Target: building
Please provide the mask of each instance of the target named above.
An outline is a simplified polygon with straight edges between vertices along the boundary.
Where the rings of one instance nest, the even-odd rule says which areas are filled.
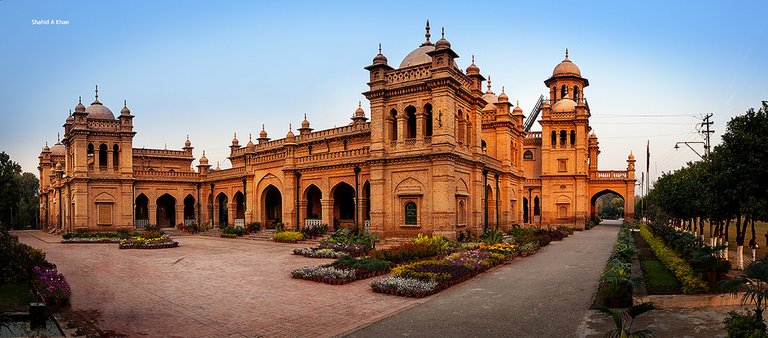
[[[454,63],[458,56],[444,37],[433,43],[427,26],[426,40],[394,69],[380,50],[366,70],[370,72],[369,90],[363,93],[370,102],[370,121],[359,105],[348,125],[315,132],[305,116],[296,135],[290,127],[284,138],[270,139],[263,127],[255,143],[250,137],[244,147],[235,135],[230,146],[231,169],[212,169],[203,151],[195,170],[193,147],[188,137],[181,150],[132,148],[134,117],[125,104],[117,117],[96,98],[87,109],[80,101],[64,124],[64,138],[40,153],[41,219],[45,227],[67,232],[79,229],[113,230],[119,227],[170,226],[186,223],[241,226],[255,221],[267,226],[283,222],[287,227],[315,223],[343,226],[361,225],[386,237],[408,237],[425,232],[454,238],[458,232],[478,232],[496,228],[505,230],[515,224],[542,226],[565,225],[581,228],[595,213],[595,199],[610,191],[624,197],[626,218],[633,219],[634,193],[634,156],[629,154],[626,170],[598,171],[599,144],[589,122],[591,112],[584,94],[589,82],[567,55],[554,69],[552,76],[544,81],[549,91],[549,99],[542,97],[527,121],[520,106],[512,104],[503,88],[497,96],[474,61],[464,72]],[[541,132],[528,131],[540,111]]]

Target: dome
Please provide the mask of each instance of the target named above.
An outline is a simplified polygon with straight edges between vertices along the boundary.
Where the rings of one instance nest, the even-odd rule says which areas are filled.
[[[306,112],[304,115],[304,119],[301,124],[302,128],[308,128],[310,127],[310,123],[307,119]]]
[[[66,150],[64,146],[64,145],[59,142],[57,142],[54,146],[50,148],[50,149],[52,156],[65,156]]]
[[[113,120],[115,119],[114,115],[110,109],[102,104],[96,99],[89,107],[85,109],[85,112],[88,113],[88,119],[109,119]]]
[[[124,107],[121,109],[120,114],[121,115],[126,116],[130,115],[130,111],[127,107],[127,100],[124,100]]]
[[[230,145],[235,146],[239,146],[239,141],[236,136],[236,134],[235,132],[232,142],[232,144]]]
[[[48,146],[46,141],[46,145],[42,148],[42,152],[46,153],[49,152],[50,152],[50,148]]]
[[[514,109],[513,108],[513,112],[522,114],[523,112],[523,111],[519,104],[519,100],[518,100]]]
[[[248,148],[254,148],[255,146],[255,145],[252,141],[251,137],[249,135],[249,141],[246,146]]]
[[[496,110],[496,106],[492,103],[488,103],[482,110],[483,111],[494,111]]]
[[[191,142],[188,137],[187,135],[187,138],[184,144],[186,148],[187,147],[191,147]]]
[[[385,64],[387,64],[388,60],[382,53],[381,46],[381,44],[379,44],[379,50],[378,54],[374,57],[373,62],[374,65]]]
[[[498,97],[498,101],[501,102],[508,102],[508,97],[504,91],[504,87],[503,86],[501,94]]]
[[[476,75],[480,73],[480,71],[479,67],[475,65],[474,56],[473,54],[472,57],[472,62],[470,66],[466,69],[466,74],[469,75]]]
[[[81,99],[80,97],[78,103],[75,108],[75,112],[85,112],[86,108],[85,107],[82,103]]]
[[[593,130],[592,134],[591,132],[589,138],[592,139],[597,139],[597,137],[595,133],[594,132]]]
[[[560,100],[555,103],[552,107],[552,111],[555,113],[566,113],[575,112],[576,108],[576,102],[566,97],[566,98]]]
[[[63,171],[61,162],[57,162],[55,166],[55,170],[58,171]]]
[[[70,123],[74,123],[74,117],[70,114],[67,118],[65,122],[65,123],[70,124]]]
[[[492,92],[486,92],[482,97],[484,100],[490,104],[492,104],[498,102],[498,97]]]
[[[353,115],[353,117],[365,117],[365,113],[361,106],[361,101],[359,101],[358,107],[355,111]]]
[[[566,53],[565,58],[562,62],[555,67],[553,71],[553,77],[560,76],[574,76],[581,77],[581,73],[579,67],[575,64],[570,61],[568,57],[568,51],[566,48]]]
[[[295,137],[294,133],[289,129],[288,133],[286,135],[286,139],[288,139],[293,140]]]
[[[267,133],[264,128],[264,124],[262,130],[260,133],[260,138],[267,138]]]
[[[403,68],[418,65],[430,63],[432,62],[432,58],[427,53],[431,51],[435,50],[435,46],[430,44],[431,45],[423,45],[418,48],[414,50],[405,57],[399,66],[399,68]]]
[[[447,49],[451,48],[451,44],[450,43],[444,36],[444,28],[441,28],[441,39],[438,40],[435,44],[435,49]]]
[[[634,160],[635,158],[635,157],[632,152],[631,152],[629,156],[628,157],[629,160]]]
[[[202,156],[199,161],[200,165],[208,165],[208,161],[209,162],[206,156],[205,157],[205,152],[204,150]]]

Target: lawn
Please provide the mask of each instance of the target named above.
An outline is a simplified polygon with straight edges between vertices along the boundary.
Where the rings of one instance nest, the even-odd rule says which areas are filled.
[[[663,291],[669,291],[672,293],[680,288],[680,283],[671,271],[669,271],[663,263],[658,260],[645,260],[641,262],[644,273],[645,280],[650,290],[662,291],[658,293],[667,293]]]
[[[13,283],[0,285],[0,310],[12,312],[23,311],[27,311],[30,303],[33,299],[29,285],[23,282],[21,283]]]
[[[763,258],[768,250],[766,243],[765,235],[768,230],[768,223],[762,222],[755,222],[755,236],[759,247],[756,254],[757,258]],[[735,223],[733,220],[728,230],[729,246],[730,251],[735,252],[736,244],[736,228]],[[751,257],[751,250],[747,247],[752,236],[751,233],[751,227],[748,227],[745,236],[745,249],[744,253],[745,257]],[[705,239],[708,243],[710,236],[709,223],[705,221],[704,232]]]

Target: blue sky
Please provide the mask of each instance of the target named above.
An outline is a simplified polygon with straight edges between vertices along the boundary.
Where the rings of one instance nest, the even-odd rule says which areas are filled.
[[[204,149],[209,159],[229,168],[226,158],[234,131],[243,143],[251,132],[256,136],[264,123],[271,138],[284,137],[290,123],[298,125],[306,112],[313,128],[322,129],[347,124],[360,99],[367,114],[364,96],[368,74],[362,67],[370,64],[379,42],[393,67],[424,40],[424,20],[430,19],[434,42],[442,26],[459,57],[458,64],[466,69],[473,53],[482,73],[491,76],[497,94],[504,85],[511,101],[518,100],[527,115],[539,95],[548,92],[543,83],[563,57],[565,47],[592,85],[584,90],[592,109],[591,124],[601,141],[601,169],[624,169],[630,149],[637,155],[639,168],[645,168],[645,143],[650,140],[652,178],[699,158],[688,149],[673,150],[676,141],[701,141],[695,127],[700,115],[713,112],[716,144],[728,120],[767,99],[768,20],[764,18],[768,4],[756,1],[720,2],[601,1],[595,2],[553,1],[530,3],[521,1],[476,3],[464,1],[419,2],[401,1],[254,2],[248,1],[38,1],[0,0],[0,103],[0,147],[25,169],[36,173],[37,155],[46,141],[52,146],[68,113],[81,95],[86,105],[93,100],[94,85],[100,85],[100,100],[117,114],[125,98],[135,118],[134,147],[180,148],[189,133],[197,158]],[[66,25],[32,25],[32,20],[68,20]]]

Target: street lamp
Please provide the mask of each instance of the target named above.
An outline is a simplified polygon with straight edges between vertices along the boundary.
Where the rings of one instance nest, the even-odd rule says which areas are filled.
[[[679,144],[684,144],[687,146],[703,160],[706,158],[697,152],[692,146],[691,148],[691,144],[700,144],[704,145],[705,151],[705,156],[708,155],[708,150],[706,146],[705,142],[699,141],[693,141],[689,142],[685,141],[686,142],[677,142],[674,147],[675,151],[676,150],[680,149]]]

